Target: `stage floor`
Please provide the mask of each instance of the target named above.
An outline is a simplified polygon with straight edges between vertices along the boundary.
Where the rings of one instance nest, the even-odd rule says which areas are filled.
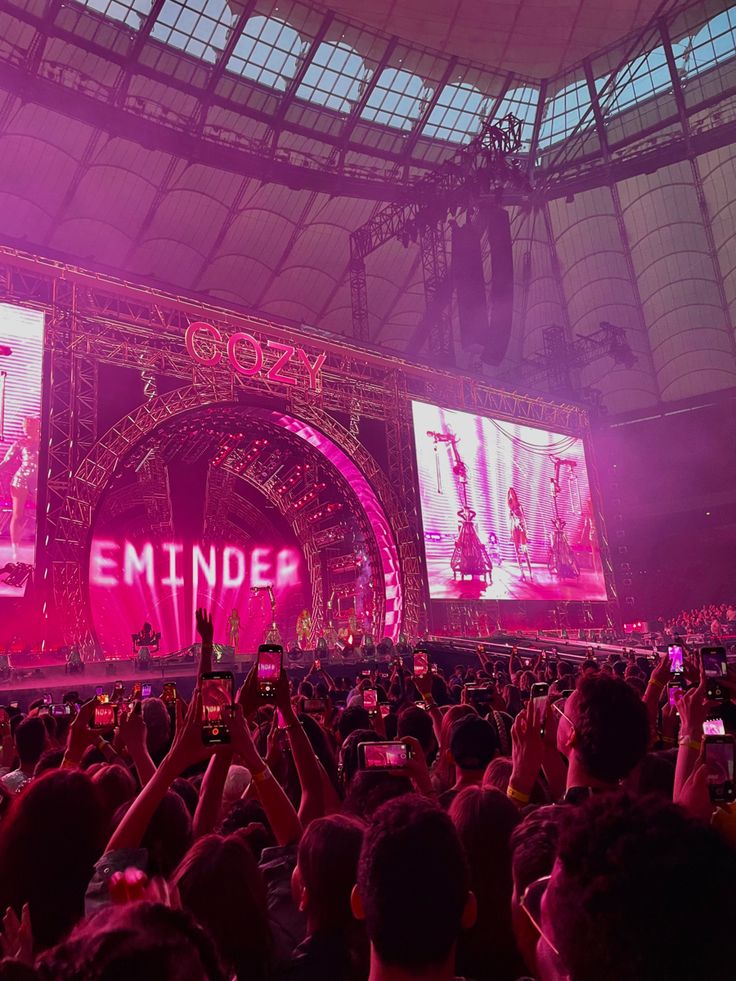
[[[434,546],[426,541],[427,564],[430,571],[430,599],[435,600],[508,600],[527,601],[532,600],[555,601],[605,601],[607,597],[602,573],[591,569],[581,569],[579,578],[561,580],[549,572],[546,565],[532,564],[534,578],[532,582],[522,580],[518,566],[510,562],[494,565],[491,585],[480,579],[454,580],[449,569],[446,544]],[[436,570],[443,569],[441,574]]]

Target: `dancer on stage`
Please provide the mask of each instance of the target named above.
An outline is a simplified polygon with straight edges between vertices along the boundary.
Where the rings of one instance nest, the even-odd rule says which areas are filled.
[[[514,545],[522,580],[526,579],[524,568],[524,562],[528,570],[530,581],[533,581],[533,577],[529,554],[527,530],[525,515],[514,487],[509,487],[507,498],[509,513],[510,534]]]
[[[310,613],[305,607],[297,617],[296,628],[297,644],[301,650],[308,650],[310,646],[313,625]]]
[[[16,563],[20,561],[20,548],[25,520],[25,508],[29,496],[35,505],[37,485],[40,432],[40,423],[38,418],[28,417],[24,420],[24,435],[10,446],[0,466],[0,470],[15,464],[15,471],[11,481],[12,516],[10,523],[10,534],[12,553],[12,562]]]
[[[233,609],[227,621],[228,627],[228,644],[234,648],[235,654],[238,651],[239,635],[241,619],[238,611]]]

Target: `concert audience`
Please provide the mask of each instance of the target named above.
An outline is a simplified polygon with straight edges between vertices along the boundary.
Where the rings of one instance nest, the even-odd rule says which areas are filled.
[[[736,729],[736,708],[727,696],[716,704],[706,698],[707,682],[687,649],[683,690],[669,696],[670,662],[617,651],[596,656],[592,650],[577,664],[549,652],[526,657],[479,656],[478,665],[415,677],[399,658],[350,684],[330,677],[323,658],[301,685],[282,672],[274,702],[261,699],[253,671],[224,715],[231,742],[207,746],[202,737],[202,694],[197,686],[188,706],[180,696],[174,709],[157,698],[123,703],[115,730],[91,729],[95,700],[80,705],[71,721],[56,719],[36,700],[24,712],[0,712],[4,771],[0,780],[0,979],[85,979],[289,981],[448,981],[460,974],[471,981],[515,981],[523,976],[545,981],[724,979],[733,975],[727,929],[736,912],[736,804],[712,802],[703,747],[703,723],[717,717],[729,733]],[[407,759],[393,768],[365,769],[365,746],[395,738]],[[212,622],[198,613],[203,673],[211,662]],[[714,613],[708,609],[686,617],[688,629]],[[377,689],[378,707],[362,703],[367,688]],[[715,612],[724,626],[736,619],[725,606]]]

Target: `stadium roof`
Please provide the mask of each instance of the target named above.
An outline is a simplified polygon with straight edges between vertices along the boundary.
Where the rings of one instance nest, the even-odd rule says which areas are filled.
[[[714,0],[661,4],[662,19],[642,27],[656,6],[651,2],[582,0],[570,6],[538,0],[456,0],[430,15],[421,0],[334,0],[331,8],[290,0],[0,0],[0,201],[3,237],[13,245],[207,296],[283,319],[342,333],[352,332],[349,235],[422,173],[439,165],[476,134],[484,118],[514,112],[523,123],[524,146],[519,161],[539,188],[532,200],[512,205],[515,271],[514,330],[501,377],[514,385],[520,364],[541,349],[544,325],[561,323],[572,337],[606,320],[625,327],[637,360],[632,367],[598,364],[582,372],[582,383],[600,387],[611,410],[622,410],[736,385],[736,240],[732,234],[736,105],[736,6]],[[367,262],[371,342],[403,350],[426,306],[419,248],[393,239]]]

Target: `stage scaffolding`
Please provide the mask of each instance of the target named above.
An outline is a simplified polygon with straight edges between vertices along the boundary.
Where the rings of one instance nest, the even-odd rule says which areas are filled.
[[[398,553],[403,597],[402,632],[410,636],[431,627],[424,565],[411,417],[411,399],[549,428],[557,432],[589,438],[589,422],[584,408],[496,389],[454,370],[438,370],[404,361],[401,357],[307,327],[294,328],[188,296],[174,294],[0,246],[0,300],[43,311],[46,316],[45,398],[43,428],[39,511],[42,515],[35,581],[45,587],[46,603],[69,612],[68,641],[91,647],[93,635],[87,593],[86,566],[96,509],[122,457],[167,421],[204,404],[235,403],[240,393],[254,403],[265,397],[281,400],[290,414],[324,433],[342,448],[371,484],[385,511]],[[246,331],[260,340],[290,341],[301,346],[312,360],[322,351],[326,354],[320,391],[312,391],[257,377],[243,377],[232,372],[225,359],[217,367],[196,366],[185,349],[184,332],[194,321],[206,321],[227,333]],[[147,385],[141,403],[103,433],[97,433],[99,399],[98,369],[101,364],[122,365],[150,378],[156,374],[180,380],[181,386],[160,396]],[[358,437],[360,419],[377,421],[385,426],[388,462],[385,471]],[[612,606],[617,603],[603,522],[599,521],[604,570]],[[600,500],[594,467],[590,471],[596,511],[600,516]],[[336,416],[349,416],[352,425],[344,425]]]

